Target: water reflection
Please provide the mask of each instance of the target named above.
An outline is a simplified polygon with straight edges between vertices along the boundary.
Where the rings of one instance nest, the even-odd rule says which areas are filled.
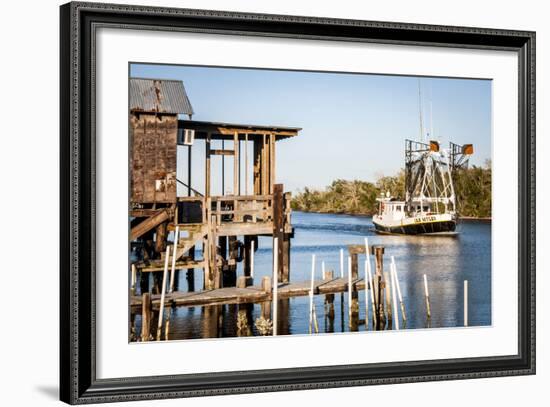
[[[459,227],[460,235],[455,238],[443,237],[397,236],[377,235],[373,233],[371,219],[367,217],[300,213],[294,212],[292,221],[295,227],[295,237],[292,242],[290,278],[294,282],[309,280],[311,254],[315,254],[319,262],[324,260],[327,270],[333,270],[336,277],[340,277],[339,260],[339,249],[349,244],[363,244],[363,237],[368,236],[371,245],[382,245],[386,247],[383,269],[388,272],[390,256],[395,257],[407,319],[406,324],[398,311],[400,329],[455,327],[463,325],[463,280],[469,280],[469,326],[491,325],[491,224],[482,222],[464,222]],[[176,307],[169,311],[169,339],[185,339],[256,336],[263,334],[257,325],[258,320],[270,320],[272,304],[268,302],[259,304],[220,305],[204,307]],[[370,330],[374,329],[371,303],[366,314],[365,294],[362,290],[354,294],[350,321],[347,294],[316,295],[314,301],[319,331],[325,333]],[[307,334],[309,330],[309,298],[305,296],[278,300],[278,335]],[[258,250],[255,256],[255,283],[259,284],[262,277],[271,275],[271,239],[260,237]],[[199,289],[203,286],[202,269],[191,273],[181,272],[177,279],[181,291]],[[423,280],[424,273],[427,277],[430,297],[431,319],[427,319]],[[141,315],[132,315],[131,332],[140,332]],[[360,278],[364,275],[363,258],[360,258]],[[395,327],[394,321],[387,320],[384,328]],[[157,316],[153,315],[152,326],[156,327]],[[242,264],[238,265],[238,274],[242,273]],[[198,257],[203,255],[197,250]],[[147,285],[142,281],[142,288]]]

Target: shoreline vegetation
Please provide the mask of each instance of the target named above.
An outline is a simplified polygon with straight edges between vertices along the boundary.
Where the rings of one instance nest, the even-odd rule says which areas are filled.
[[[383,193],[389,191],[392,196],[400,200],[404,200],[405,182],[405,171],[401,170],[396,176],[382,176],[375,182],[356,180],[351,181],[340,179],[333,181],[331,185],[322,190],[312,189],[306,187],[293,196],[291,206],[293,210],[305,212],[372,216],[378,209],[378,203],[376,199]],[[455,190],[457,194],[458,212],[461,220],[478,220],[491,221],[491,164],[488,160],[484,166],[476,166],[458,171],[455,180]]]

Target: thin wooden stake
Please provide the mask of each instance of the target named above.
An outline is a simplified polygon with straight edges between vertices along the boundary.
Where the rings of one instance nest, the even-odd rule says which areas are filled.
[[[314,309],[313,304],[314,283],[315,267],[315,254],[312,254],[311,276],[311,281],[309,297],[310,297],[309,318],[309,333],[312,334],[313,316]]]
[[[349,325],[351,329],[352,320],[351,322],[352,316],[352,271],[351,256],[348,256],[348,307]]]
[[[468,325],[468,280],[464,280],[464,326],[467,327]]]
[[[134,263],[131,266],[131,291],[132,295],[134,295],[136,290],[137,274],[137,269]]]
[[[157,329],[157,333],[156,337],[158,342],[161,337],[161,331],[164,317],[163,317],[165,297],[166,292],[166,288],[168,276],[168,265],[170,253],[170,246],[166,246],[165,262],[163,276],[162,285],[161,298]]]
[[[169,292],[172,293],[174,289],[175,277],[175,268],[176,260],[177,248],[179,237],[179,227],[177,224],[175,232],[173,248],[172,261],[171,271],[170,278],[170,288]]]
[[[376,307],[374,295],[374,288],[371,270],[370,265],[370,260],[367,260],[365,266],[366,266],[367,278],[366,286],[370,284],[370,295],[373,312],[372,311],[374,325],[376,326],[377,322]],[[367,307],[367,312],[368,310],[368,305]],[[367,298],[366,301],[368,301]]]
[[[278,254],[277,256],[278,250],[278,238],[274,238],[273,241],[273,301],[272,299],[273,305],[273,336],[277,336],[278,309]]]
[[[399,301],[401,310],[402,317],[403,321],[407,321],[405,309],[404,305],[400,288],[400,286],[397,274],[397,270],[394,258],[395,257],[391,256],[391,263],[392,265],[391,270],[394,275],[393,277],[395,282],[396,287]]]
[[[341,278],[344,278],[344,250],[342,249],[340,249],[340,274]]]
[[[426,274],[423,275],[424,285],[425,296],[426,306],[427,318],[431,318],[431,310],[430,305],[429,294],[427,278]]]
[[[245,133],[245,143],[244,147],[245,165],[245,195],[248,195],[248,185],[249,181],[248,172],[248,133]]]
[[[254,277],[254,257],[255,245],[255,241],[253,240],[251,240],[250,259],[250,275],[253,280]]]
[[[390,266],[390,276],[391,276],[390,280],[392,281],[391,285],[392,293],[393,313],[396,317],[392,319],[395,324],[395,329],[399,331],[399,318],[397,306],[396,289],[395,263],[393,261],[393,255],[392,258],[392,262]]]

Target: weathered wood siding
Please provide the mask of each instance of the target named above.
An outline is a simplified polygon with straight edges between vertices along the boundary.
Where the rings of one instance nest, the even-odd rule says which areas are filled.
[[[177,115],[159,115],[143,113],[131,115],[130,131],[131,149],[131,201],[137,203],[172,203],[176,202],[177,130]]]

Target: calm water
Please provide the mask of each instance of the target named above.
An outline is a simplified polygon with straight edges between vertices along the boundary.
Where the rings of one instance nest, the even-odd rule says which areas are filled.
[[[456,327],[463,326],[463,280],[469,280],[469,326],[491,325],[491,223],[470,221],[461,223],[458,228],[459,237],[386,236],[374,234],[371,217],[293,212],[292,221],[295,228],[295,236],[292,242],[290,280],[296,282],[310,279],[312,253],[317,255],[317,278],[321,280],[321,261],[325,262],[326,270],[334,270],[335,276],[339,276],[339,250],[349,244],[364,244],[364,237],[368,237],[371,245],[379,244],[385,246],[384,266],[388,272],[390,256],[394,255],[407,316],[407,329],[419,328]],[[237,336],[237,317],[240,306],[234,305],[211,307],[177,307],[170,311],[170,339],[180,339]],[[305,296],[279,301],[279,334],[307,334],[309,319],[309,298]],[[334,294],[334,318],[328,318],[324,295],[315,295],[315,303],[320,332],[349,332],[347,295]],[[255,254],[255,283],[259,284],[262,276],[272,276],[271,238],[260,237],[258,250]],[[423,273],[428,277],[432,317],[428,325],[424,298]],[[247,314],[249,323],[261,316],[260,304],[241,306],[241,314]],[[359,291],[359,319],[364,321],[365,315],[364,291]],[[197,270],[195,274],[195,288],[203,287],[202,273]],[[187,290],[187,281],[183,271],[179,279],[179,290]],[[360,256],[359,277],[364,277],[364,256]],[[140,331],[140,315],[135,315],[136,332]],[[254,324],[250,323],[251,334],[258,335]],[[365,324],[360,324],[359,330],[365,330]],[[237,275],[242,275],[241,263]]]

